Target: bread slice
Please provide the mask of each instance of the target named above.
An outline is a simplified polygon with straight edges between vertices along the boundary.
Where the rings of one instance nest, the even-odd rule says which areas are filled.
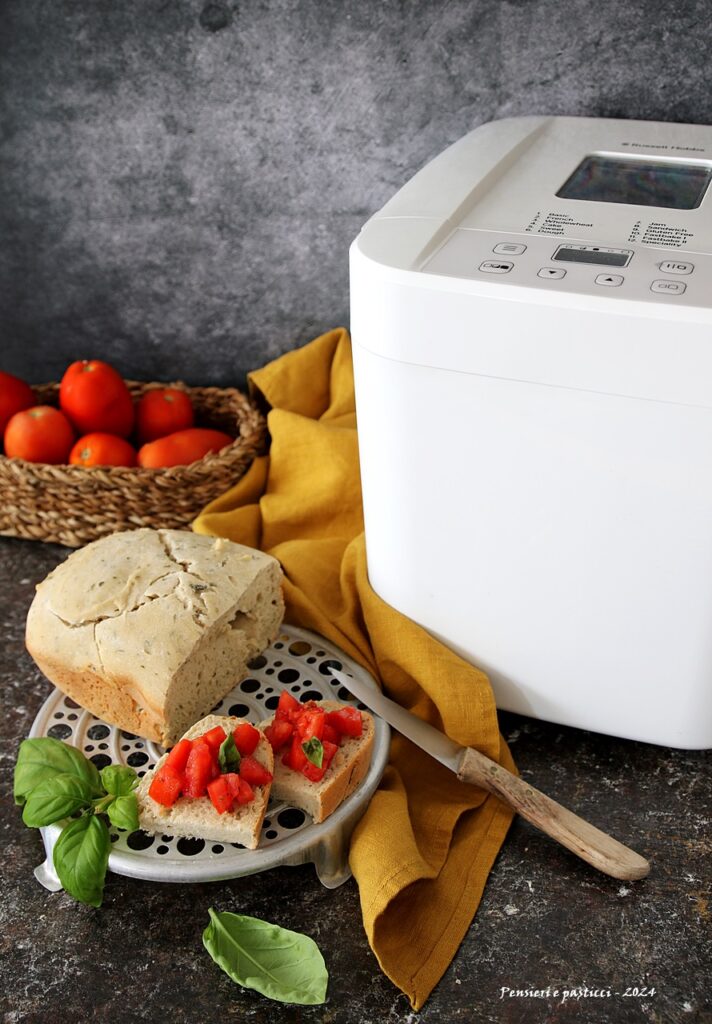
[[[270,784],[254,787],[255,799],[251,802],[220,815],[208,797],[194,798],[181,796],[172,807],[166,807],[153,800],[148,793],[153,777],[169,757],[167,752],[141,780],[136,790],[141,828],[148,833],[160,832],[176,836],[240,844],[250,849],[257,847],[270,793]],[[194,739],[220,725],[226,732],[230,732],[247,719],[227,716],[209,715],[193,726],[185,734],[186,739]],[[262,734],[252,756],[272,774],[274,769],[273,749]]]
[[[109,535],[74,552],[39,584],[27,618],[26,647],[44,674],[61,690],[104,721],[170,748],[188,728],[213,708],[247,672],[247,662],[272,642],[279,630],[284,612],[279,562],[271,556],[235,543],[186,531],[141,529]]]
[[[310,815],[315,823],[323,822],[356,789],[366,775],[370,764],[375,734],[373,717],[367,712],[362,710],[363,731],[360,737],[344,738],[329,767],[320,782],[312,782],[300,773],[282,764],[283,749],[276,753],[271,794],[274,799],[283,800]],[[345,705],[337,701],[323,701],[318,705],[326,711],[337,710]],[[270,725],[273,718],[259,724],[258,728],[263,729]]]

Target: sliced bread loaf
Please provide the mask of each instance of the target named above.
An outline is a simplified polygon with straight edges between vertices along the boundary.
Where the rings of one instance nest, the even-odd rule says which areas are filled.
[[[247,662],[272,642],[280,628],[284,609],[279,562],[271,556],[229,541],[182,531],[141,529],[106,536],[71,554],[39,584],[27,618],[26,647],[47,678],[85,708],[112,725],[171,747],[192,723],[211,710],[247,671]]]
[[[362,734],[358,737],[344,737],[327,770],[320,782],[312,782],[299,772],[282,763],[282,751],[275,754],[272,789],[271,794],[274,799],[283,800],[309,814],[315,823],[323,822],[353,792],[366,776],[370,763],[375,734],[373,718],[368,712],[362,711]],[[318,706],[327,712],[340,710],[345,705],[335,701],[322,701]],[[275,720],[269,719],[259,724],[258,728],[264,729]]]
[[[166,762],[169,754],[165,754],[141,780],[136,792],[138,802],[140,827],[147,832],[160,832],[182,837],[195,838],[227,843],[239,843],[252,850],[257,847],[270,793],[270,784],[254,787],[254,800],[220,815],[207,796],[195,798],[180,796],[172,807],[166,807],[152,799],[148,791],[155,776]],[[233,731],[244,719],[228,716],[209,715],[190,728],[184,738],[193,740],[219,725],[227,733]],[[271,774],[274,767],[273,751],[265,737],[261,735],[258,745],[252,755]]]

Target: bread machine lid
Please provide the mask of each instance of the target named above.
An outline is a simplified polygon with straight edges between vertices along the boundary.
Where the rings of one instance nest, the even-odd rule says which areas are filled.
[[[455,370],[658,400],[712,406],[712,127],[584,118],[512,118],[481,126],[435,158],[367,223],[351,248],[354,342],[392,359]],[[361,303],[377,304],[384,329],[359,329],[365,318]],[[429,333],[422,325],[429,316],[436,318]]]

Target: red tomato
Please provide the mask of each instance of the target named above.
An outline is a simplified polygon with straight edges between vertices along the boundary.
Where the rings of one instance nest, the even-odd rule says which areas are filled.
[[[138,451],[138,465],[147,468],[164,468],[177,465],[186,465],[198,460],[208,453],[217,452],[233,442],[234,438],[223,432],[207,428],[192,428],[176,432],[144,445]]]
[[[69,460],[70,464],[89,467],[94,466],[122,466],[131,467],[136,465],[136,451],[129,442],[124,439],[108,433],[94,432],[84,436],[77,441],[70,452]]]
[[[167,767],[166,763],[154,776],[148,791],[149,796],[157,802],[168,807],[173,806],[180,795],[183,782],[181,775]]]
[[[143,444],[193,426],[194,420],[194,413],[191,399],[186,392],[173,388],[160,388],[145,393],[140,399],[136,408],[136,423],[139,442]]]
[[[0,433],[4,432],[7,423],[15,413],[34,406],[36,402],[32,389],[22,380],[8,373],[0,371]]]
[[[360,710],[351,706],[345,706],[335,711],[332,711],[327,714],[327,722],[338,732],[343,735],[350,737],[359,737],[362,733],[362,720]]]
[[[164,766],[178,773],[184,772],[190,752],[192,748],[192,741],[184,738],[177,743],[170,752]]]
[[[307,759],[305,764],[301,767],[300,771],[309,781],[316,782],[320,782],[323,778],[326,771],[326,765],[323,763],[321,768],[311,762]]]
[[[60,407],[81,433],[104,432],[127,438],[133,429],[134,418],[133,401],[124,380],[116,370],[108,364],[99,360],[81,360],[71,364],[65,372],[60,385]]]
[[[295,716],[301,712],[302,706],[288,691],[283,690],[280,695],[278,705],[275,714],[275,720],[284,720],[293,722]]]
[[[261,764],[254,757],[248,756],[242,758],[240,763],[239,772],[240,777],[245,780],[248,784],[262,786],[272,781],[272,774]]]
[[[292,741],[289,749],[282,759],[282,763],[296,771],[301,771],[309,762],[302,748],[302,742],[299,736],[295,733],[292,738]]]
[[[5,452],[8,457],[17,457],[28,461],[55,464],[66,462],[74,441],[74,433],[68,420],[61,411],[49,406],[35,406],[29,409],[15,413],[6,426],[4,437]]]
[[[322,743],[329,742],[339,747],[341,740],[341,735],[326,721],[323,728]]]
[[[207,791],[213,805],[218,813],[222,814],[232,809],[233,797],[230,787],[224,775],[221,775],[210,782],[207,786]]]
[[[327,770],[338,749],[338,745],[325,739],[322,740],[323,754],[323,767]]]
[[[215,756],[218,754],[220,747],[227,737],[225,731],[222,727],[218,726],[205,733],[200,739],[208,745]]]
[[[275,752],[285,746],[292,736],[294,727],[292,723],[284,719],[275,719],[272,724],[265,729],[264,733],[270,744]]]
[[[254,792],[249,784],[236,773],[227,773],[223,776],[227,781],[232,795],[235,802],[241,805],[251,802],[254,798]]]
[[[296,721],[296,728],[302,742],[314,737],[318,739],[322,739],[326,717],[325,712],[319,708],[306,708]]]
[[[205,795],[208,783],[213,778],[213,759],[210,746],[200,738],[194,741],[186,765],[183,791],[186,796],[195,797],[200,797]]]
[[[241,756],[247,756],[252,754],[258,745],[260,738],[260,731],[249,723],[245,722],[238,725],[233,732],[233,736],[237,749]]]

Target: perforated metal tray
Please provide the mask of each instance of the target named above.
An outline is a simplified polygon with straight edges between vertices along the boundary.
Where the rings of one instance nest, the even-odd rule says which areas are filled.
[[[283,865],[296,865],[312,862],[323,885],[333,889],[349,879],[348,850],[352,830],[364,812],[386,766],[389,746],[389,728],[382,720],[376,718],[373,754],[369,771],[360,786],[326,821],[315,825],[303,811],[270,799],[257,850],[252,851],[238,845],[135,832],[111,831],[112,848],[108,869],[118,874],[141,879],[168,882],[200,882],[238,877]],[[236,715],[256,722],[264,719],[276,708],[280,692],[286,688],[301,701],[329,699],[360,705],[328,674],[331,666],[376,686],[372,678],[342,651],[312,632],[285,625],[274,644],[250,664],[250,673],[212,710],[216,714]],[[100,769],[111,763],[131,765],[141,776],[151,769],[164,751],[160,746],[103,722],[56,689],[43,705],[33,724],[30,737],[50,736],[78,746]],[[35,876],[47,888],[56,892],[61,886],[52,865],[52,849],[61,829],[57,825],[41,829],[47,860],[35,870]]]

